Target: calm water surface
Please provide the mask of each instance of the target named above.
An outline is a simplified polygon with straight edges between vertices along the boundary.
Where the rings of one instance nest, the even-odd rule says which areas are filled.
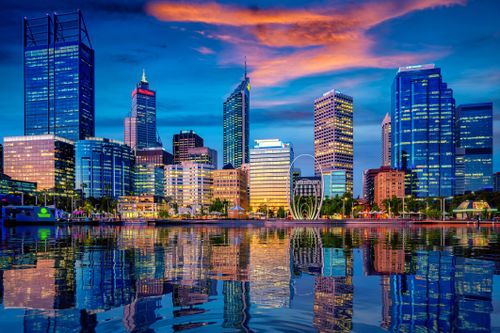
[[[301,228],[146,227],[22,227],[2,229],[0,248],[0,332],[307,332],[311,331],[332,332],[481,332],[500,331],[500,229],[491,227],[427,228],[396,228],[384,227],[350,228],[337,227]]]

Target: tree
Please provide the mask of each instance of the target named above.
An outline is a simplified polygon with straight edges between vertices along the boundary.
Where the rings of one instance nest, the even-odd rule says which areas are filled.
[[[159,210],[159,214],[158,216],[163,219],[165,219],[169,217],[169,215],[168,210],[161,210],[160,212]]]
[[[209,212],[224,212],[224,205],[220,198],[216,198],[211,204],[209,207]]]
[[[279,207],[279,208],[277,212],[277,217],[280,218],[285,218],[286,216],[286,212],[284,208],[283,207]]]

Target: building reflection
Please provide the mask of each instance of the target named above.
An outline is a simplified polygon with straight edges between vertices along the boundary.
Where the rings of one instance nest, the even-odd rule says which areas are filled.
[[[254,331],[261,315],[271,316],[299,312],[311,317],[310,322],[299,322],[320,332],[347,332],[353,329],[353,314],[356,297],[353,279],[355,267],[362,267],[362,274],[380,277],[382,293],[374,303],[381,302],[380,327],[392,332],[435,331],[489,331],[492,311],[493,276],[498,273],[500,251],[486,247],[492,238],[499,235],[489,231],[475,232],[459,229],[445,233],[438,229],[398,230],[382,228],[229,228],[207,227],[186,228],[122,227],[72,227],[38,230],[22,229],[10,230],[0,243],[0,311],[24,309],[23,325],[26,332],[91,332],[97,329],[101,314],[113,309],[119,313],[119,329],[131,332],[154,332],[156,327],[169,327],[175,331],[206,327],[210,331]],[[359,248],[363,255],[354,255]]]

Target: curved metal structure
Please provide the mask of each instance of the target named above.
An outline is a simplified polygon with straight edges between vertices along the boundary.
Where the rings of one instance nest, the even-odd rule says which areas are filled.
[[[321,180],[321,188],[320,193],[317,193],[317,189],[318,188],[314,187],[313,196],[303,197],[300,195],[296,195],[297,191],[297,183],[295,186],[289,202],[289,210],[291,213],[294,220],[314,220],[318,219],[320,214],[323,202],[324,187],[323,178],[323,174],[321,166],[313,155],[307,154],[301,154],[294,158],[290,166],[290,174],[292,173],[292,169],[295,163],[299,158],[304,157],[311,157],[314,161],[315,165],[317,165],[320,172]]]

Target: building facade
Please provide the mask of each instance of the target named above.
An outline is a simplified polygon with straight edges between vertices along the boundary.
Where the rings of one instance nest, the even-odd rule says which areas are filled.
[[[290,167],[294,157],[293,146],[289,143],[285,143],[277,139],[267,139],[263,140],[255,140],[255,144],[254,148],[250,150],[250,206],[255,211],[265,207],[269,210],[276,211],[282,206],[286,211],[288,207],[292,191],[291,187],[292,183]]]
[[[37,184],[34,182],[21,181],[13,179],[5,174],[0,173],[0,194],[22,193],[27,194],[34,194],[37,188]]]
[[[12,137],[4,137],[4,159],[5,163],[4,168],[5,174],[17,180],[37,183],[37,190],[54,190],[57,192],[65,193],[74,189],[75,161],[75,150],[73,142],[64,138],[49,134],[50,135],[39,135]]]
[[[248,185],[246,172],[240,169],[235,169],[231,167],[226,167],[221,170],[215,170],[212,172],[213,180],[213,199],[219,198],[222,201],[227,200],[230,206],[226,208],[230,209],[235,206],[239,206],[246,210],[248,210],[249,203],[247,189]]]
[[[121,142],[102,138],[88,138],[84,140],[77,141],[75,145],[75,177],[76,189],[81,190],[86,198],[91,197],[96,198],[109,197],[116,198],[120,196],[133,195],[134,163],[134,155],[132,149],[128,146]]]
[[[464,171],[463,175],[464,179],[464,192],[484,190],[493,188],[492,182],[493,166],[493,103],[479,103],[477,104],[465,104],[459,105],[456,109],[456,133],[457,147],[464,149]]]
[[[348,183],[347,182],[347,172],[344,170],[334,170],[332,171],[323,173],[324,191],[324,197],[327,198],[343,197],[347,190]]]
[[[381,125],[382,135],[382,166],[391,166],[391,118],[389,114],[386,114],[383,121]]]
[[[143,71],[141,81],[137,83],[136,87],[132,92],[132,106],[130,116],[125,118],[124,125],[125,129],[124,131],[125,143],[133,149],[141,149],[161,146],[157,138],[156,111],[156,91],[150,89],[144,70]]]
[[[245,75],[243,80],[230,95],[225,101],[223,107],[223,165],[230,163],[233,167],[238,168],[243,164],[249,162],[249,119],[250,97],[250,80],[245,71]]]
[[[139,196],[123,196],[119,198],[117,206],[117,210],[121,217],[125,219],[150,218],[161,218],[160,213],[168,211],[168,206],[162,196],[146,195]]]
[[[217,159],[217,151],[213,149],[206,147],[194,147],[188,149],[188,160],[195,163],[207,164],[211,164],[215,170],[218,166]]]
[[[184,161],[189,161],[189,155],[188,150],[191,148],[200,147],[204,147],[204,140],[197,134],[191,130],[188,131],[184,130],[177,134],[173,135],[173,160],[174,164],[179,164]]]
[[[212,202],[213,197],[212,193],[213,179],[212,177],[213,165],[190,162],[183,162],[182,165],[183,170],[182,181],[183,186],[182,189],[182,204],[184,208],[190,206],[194,211],[199,212],[202,210],[208,209],[208,207]]]
[[[298,177],[295,183],[293,188],[293,192],[294,196],[307,197],[312,197],[312,196],[316,197],[321,198],[322,192],[322,181],[321,177],[312,176],[314,177]]]
[[[164,195],[164,166],[160,166],[151,164],[135,164],[134,191],[135,195],[145,195],[163,197]]]
[[[386,167],[379,169],[379,171],[374,178],[374,203],[380,207],[384,207],[383,203],[385,199],[392,199],[394,196],[398,198],[403,198],[405,194],[405,175],[403,171],[395,170]]]
[[[500,172],[497,172],[493,174],[493,191],[495,192],[499,192],[500,190]]]
[[[181,164],[174,164],[170,165],[166,165],[164,168],[164,193],[165,197],[169,202],[172,205],[176,204],[179,207],[183,207],[183,168]]]
[[[353,98],[336,90],[332,90],[325,93],[319,98],[314,101],[314,154],[316,159],[321,166],[323,173],[335,170],[345,170],[347,177],[347,191],[352,193],[353,189]],[[319,175],[319,171],[316,167],[316,175]]]
[[[406,194],[412,194],[419,198],[427,197],[450,196],[454,194],[455,160],[455,101],[453,97],[453,92],[442,79],[441,70],[433,65],[419,65],[400,68],[393,82],[392,89],[391,119],[392,135],[392,167],[406,172]]]
[[[55,14],[33,19],[24,18],[24,135],[40,135],[51,134],[74,141],[95,135],[95,111],[94,54],[86,26],[81,11],[65,14]]]
[[[136,149],[135,153],[136,157],[136,164],[151,164],[160,166],[163,165],[168,165],[173,163],[173,155],[168,152],[162,147],[158,146],[159,147],[152,147],[148,148]]]
[[[4,145],[0,144],[0,174],[4,173],[3,172],[3,146]]]

